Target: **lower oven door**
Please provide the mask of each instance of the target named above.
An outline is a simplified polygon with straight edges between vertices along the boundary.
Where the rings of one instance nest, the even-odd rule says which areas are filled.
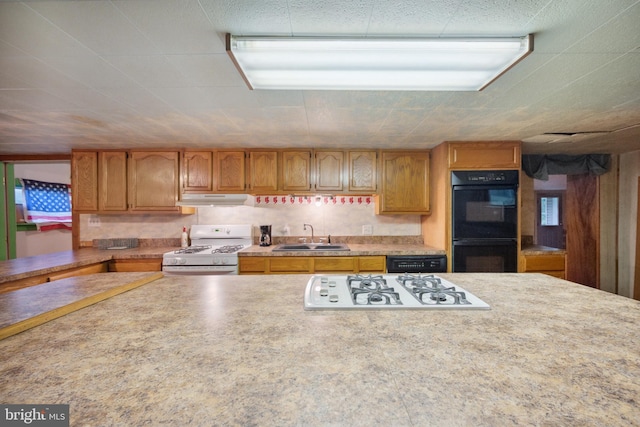
[[[517,272],[517,240],[505,239],[487,239],[485,240],[459,240],[453,242],[452,272]]]
[[[165,274],[176,275],[238,275],[238,270],[237,265],[229,266],[230,265],[220,266],[214,266],[210,265],[206,266],[183,266],[163,265],[162,270]]]

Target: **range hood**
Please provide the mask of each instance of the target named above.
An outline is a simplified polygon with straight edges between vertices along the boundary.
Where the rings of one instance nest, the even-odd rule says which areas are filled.
[[[254,198],[246,194],[183,194],[180,201],[176,202],[176,206],[198,207],[215,206],[238,206],[242,205],[253,206]]]

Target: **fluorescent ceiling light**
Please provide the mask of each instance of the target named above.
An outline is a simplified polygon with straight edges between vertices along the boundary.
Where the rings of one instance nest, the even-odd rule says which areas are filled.
[[[446,38],[368,38],[236,36],[227,34],[227,51],[251,89],[312,90],[393,90],[476,91],[481,90],[533,50],[533,36],[514,37]]]

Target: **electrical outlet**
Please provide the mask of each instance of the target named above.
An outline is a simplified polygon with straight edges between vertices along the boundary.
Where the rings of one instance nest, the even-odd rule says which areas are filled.
[[[100,227],[101,223],[100,218],[98,215],[91,215],[89,216],[88,225],[90,227]]]
[[[362,235],[372,235],[373,233],[373,229],[372,225],[363,225],[362,228]]]

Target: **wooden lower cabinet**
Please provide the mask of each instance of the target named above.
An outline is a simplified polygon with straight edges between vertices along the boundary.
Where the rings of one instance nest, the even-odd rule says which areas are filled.
[[[310,256],[295,256],[273,257],[266,256],[264,257],[239,257],[239,274],[294,274],[317,273],[384,273],[386,266],[386,256],[320,256],[316,257]]]
[[[108,267],[108,272],[139,272],[162,271],[162,258],[142,258],[140,259],[116,259],[109,262]]]
[[[8,282],[0,284],[0,293],[8,292],[23,288],[24,288],[71,277],[99,273],[104,273],[108,271],[107,263],[98,263],[85,266],[68,269],[53,273],[48,273]]]
[[[523,255],[521,258],[521,272],[536,272],[546,274],[558,278],[565,279],[566,263],[566,256],[563,254],[551,254],[547,255]]]

